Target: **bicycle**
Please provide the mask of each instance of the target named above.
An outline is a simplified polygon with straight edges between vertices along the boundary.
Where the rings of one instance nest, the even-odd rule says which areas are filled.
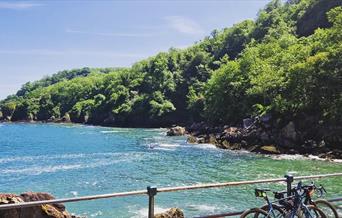
[[[309,218],[327,218],[323,211],[318,208],[314,205],[309,205],[304,203],[307,199],[308,193],[310,189],[307,188],[307,186],[302,186],[302,182],[299,182],[296,188],[293,188],[291,194],[292,192],[293,196],[288,197],[286,204],[282,205],[285,207],[287,212],[285,216],[287,218],[304,218],[302,217]]]
[[[301,182],[299,182],[296,188],[292,189],[291,192],[294,195],[284,197],[284,192],[273,192],[281,205],[278,205],[270,202],[266,192],[271,190],[265,189],[255,189],[255,196],[263,198],[266,200],[267,204],[261,208],[253,208],[245,211],[240,217],[243,218],[278,218],[282,217],[289,218],[327,218],[323,211],[313,205],[307,205],[303,202],[308,199],[306,198],[308,190],[307,187],[303,187]],[[303,191],[303,193],[299,192]]]
[[[304,203],[308,205],[313,205],[320,209],[330,218],[339,218],[339,216],[335,208],[331,203],[324,199],[321,199],[322,196],[326,193],[327,193],[324,187],[321,184],[318,188],[312,181],[311,185],[307,185],[303,186],[303,189],[307,189],[305,196]],[[317,193],[318,191],[318,199],[314,201],[313,202],[312,197],[316,191]]]
[[[253,208],[245,211],[240,217],[243,218],[254,217],[252,218],[266,217],[270,218],[271,217],[276,218],[280,218],[285,217],[285,212],[279,205],[275,204],[268,199],[267,192],[271,191],[268,189],[255,189],[255,196],[261,198],[263,198],[267,203],[266,205],[260,208]]]

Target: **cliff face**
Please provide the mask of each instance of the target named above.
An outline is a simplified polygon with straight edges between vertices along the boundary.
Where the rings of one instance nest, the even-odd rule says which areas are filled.
[[[0,210],[0,218],[79,218],[73,215],[66,211],[64,204],[53,204],[51,205],[44,205],[32,207],[13,209],[4,210]],[[51,195],[47,193],[37,192],[39,193],[28,192],[20,195],[10,194],[0,194],[0,204],[10,204],[26,202],[34,201],[47,200],[51,200],[55,198]]]

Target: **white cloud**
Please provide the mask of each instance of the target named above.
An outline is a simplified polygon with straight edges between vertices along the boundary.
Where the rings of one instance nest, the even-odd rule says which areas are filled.
[[[169,17],[165,17],[165,19],[169,24],[172,28],[181,33],[195,35],[199,35],[204,34],[204,31],[202,27],[195,21],[185,17],[181,16],[167,16]]]
[[[69,33],[79,34],[96,35],[101,36],[118,37],[149,37],[153,36],[153,34],[135,33],[119,33],[101,32],[94,32],[84,31],[69,29],[67,29],[66,32]]]
[[[38,4],[26,2],[0,2],[0,9],[12,9],[14,10],[27,9],[37,6],[41,6],[41,4]]]
[[[149,54],[128,53],[119,53],[108,51],[103,51],[81,50],[59,50],[37,49],[30,49],[28,50],[0,50],[0,55],[26,55],[47,56],[64,56],[68,55],[75,56],[99,56],[115,58],[138,58],[147,57],[148,55]]]

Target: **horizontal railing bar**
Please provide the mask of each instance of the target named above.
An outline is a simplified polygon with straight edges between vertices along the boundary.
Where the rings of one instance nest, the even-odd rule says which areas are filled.
[[[283,178],[278,178],[276,179],[268,179],[260,180],[244,181],[234,182],[216,183],[202,184],[186,186],[182,186],[167,188],[159,188],[157,189],[158,193],[161,192],[172,192],[186,190],[200,189],[213,188],[225,187],[232,186],[247,185],[251,184],[268,183],[284,182],[287,180]]]
[[[342,201],[342,198],[333,198],[335,199],[330,199],[327,201],[331,202],[335,202]]]
[[[27,207],[36,206],[46,204],[64,203],[82,201],[101,199],[119,197],[148,194],[146,190],[142,190],[138,191],[134,191],[115,193],[98,195],[94,195],[78,197],[70,198],[58,199],[26,202],[14,204],[8,204],[0,205],[0,209],[5,209]],[[217,183],[199,184],[187,186],[170,187],[160,188],[157,189],[157,192],[161,193],[164,192],[173,192],[177,191],[198,189],[211,188],[215,188],[233,186],[246,185],[264,183],[269,183],[286,182],[286,179],[282,178],[277,178],[273,179],[269,179],[257,180],[245,181],[233,182]],[[312,179],[329,177],[338,176],[342,176],[342,173],[335,173],[331,174],[327,174],[310,176],[304,176],[294,177],[295,180],[306,179]]]
[[[49,204],[64,203],[71,202],[84,201],[100,199],[111,198],[128,196],[139,195],[147,194],[147,190],[139,190],[141,191],[136,191],[124,192],[108,194],[96,195],[84,196],[80,197],[68,198],[56,199],[48,200],[36,201],[26,202],[14,204],[6,204],[0,205],[0,209],[8,209],[17,208],[28,207],[37,206],[45,204]]]

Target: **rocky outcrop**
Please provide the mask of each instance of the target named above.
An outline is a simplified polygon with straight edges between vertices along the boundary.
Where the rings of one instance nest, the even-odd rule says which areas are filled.
[[[53,204],[49,205],[48,204],[44,205],[31,207],[20,208],[14,209],[0,210],[0,218],[79,218],[73,215],[72,215],[65,210],[65,206],[62,204]],[[10,194],[0,194],[0,204],[8,204],[25,202],[45,200],[51,200],[55,198],[51,195],[47,193],[37,192],[39,193],[28,192],[20,195]]]
[[[184,218],[184,213],[178,208],[172,208],[170,209],[165,212],[158,214],[155,215],[155,218]]]
[[[185,128],[184,127],[177,126],[170,128],[167,132],[167,136],[181,136],[185,134],[186,132]]]
[[[261,117],[251,118],[244,119],[242,127],[227,126],[213,127],[202,122],[193,124],[186,129],[189,134],[188,141],[190,143],[209,143],[214,144],[218,147],[223,149],[238,150],[242,149],[257,153],[270,154],[279,154],[283,153],[292,154],[300,154],[307,155],[311,154],[330,159],[342,159],[342,150],[337,147],[327,146],[325,141],[328,137],[322,138],[314,138],[305,132],[305,128],[298,128],[295,122],[291,121],[284,123],[272,119],[271,115],[266,115]]]

